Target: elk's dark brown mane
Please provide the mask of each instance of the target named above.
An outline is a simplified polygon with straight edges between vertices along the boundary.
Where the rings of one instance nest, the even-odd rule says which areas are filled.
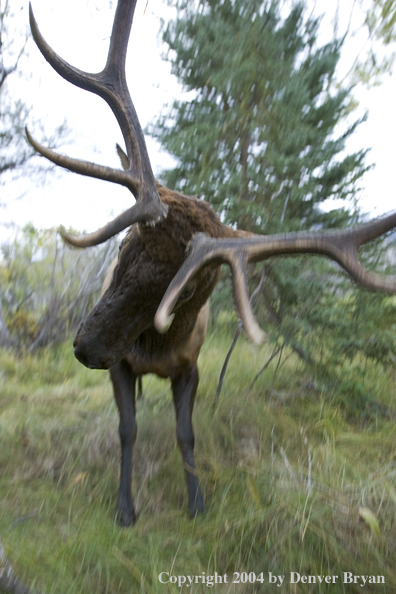
[[[131,227],[122,243],[118,264],[115,268],[112,281],[104,296],[105,300],[113,295],[121,284],[131,289],[134,301],[140,304],[143,311],[146,302],[148,309],[147,314],[153,318],[155,312],[167,287],[185,259],[188,244],[196,234],[204,232],[212,237],[233,236],[234,232],[222,224],[217,214],[207,202],[172,191],[158,184],[158,189],[161,201],[168,206],[168,217],[154,226],[136,224]],[[171,348],[179,343],[192,330],[199,312],[208,299],[218,281],[219,267],[213,264],[203,268],[191,284],[181,296],[175,310],[177,315],[167,333],[159,334],[152,327],[141,333],[132,348],[139,348],[139,352]],[[120,324],[116,323],[108,332],[108,343],[113,341],[112,333],[118,333]],[[107,305],[98,303],[98,311],[93,313],[95,318]],[[127,304],[125,308],[125,316],[131,315]]]
[[[230,237],[234,236],[233,230],[221,223],[220,219],[209,203],[195,197],[187,196],[179,192],[173,191],[157,183],[157,188],[161,201],[168,206],[168,216],[153,226],[149,224],[140,226],[140,236],[147,252],[152,258],[162,262],[170,262],[178,269],[185,259],[187,246],[195,234],[203,232],[210,237]]]

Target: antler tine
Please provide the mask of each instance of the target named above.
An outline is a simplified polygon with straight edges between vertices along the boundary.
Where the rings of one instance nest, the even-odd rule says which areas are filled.
[[[66,168],[72,171],[83,175],[116,183],[128,187],[131,191],[134,187],[133,180],[127,172],[109,167],[82,160],[72,158],[58,153],[49,148],[44,146],[34,139],[26,127],[25,130],[26,136],[29,142],[35,150],[55,164]]]
[[[27,131],[27,137],[32,146],[41,154],[56,164],[83,175],[94,177],[126,186],[135,196],[137,204],[109,224],[109,228],[105,227],[97,232],[85,237],[82,242],[69,236],[68,241],[74,245],[94,245],[103,241],[109,236],[110,227],[118,229],[122,217],[124,228],[136,222],[156,221],[165,217],[167,213],[167,207],[160,201],[143,134],[126,82],[125,69],[126,55],[131,27],[137,0],[119,0],[115,14],[108,55],[105,67],[100,73],[87,73],[72,66],[56,54],[41,35],[30,3],[29,7],[30,23],[33,37],[42,54],[49,63],[64,79],[81,88],[89,91],[103,98],[111,108],[118,122],[124,138],[130,167],[124,171],[60,155],[36,142]]]
[[[265,335],[256,320],[251,308],[246,276],[246,265],[249,258],[245,250],[241,246],[241,240],[236,238],[230,239],[221,239],[211,238],[200,232],[193,238],[188,247],[188,256],[169,286],[157,310],[154,320],[154,325],[158,332],[165,333],[173,321],[174,315],[172,311],[189,280],[195,276],[201,268],[210,263],[221,264],[226,262],[230,265],[232,272],[233,286],[235,302],[245,330],[249,337],[254,343],[259,344],[264,340]],[[230,250],[230,241],[234,244]],[[261,236],[251,236],[256,239]]]
[[[357,247],[366,243],[392,230],[396,224],[396,213],[392,213],[383,217],[361,225],[350,230],[350,233],[356,235],[356,243]]]
[[[94,246],[104,242],[113,237],[129,226],[131,219],[137,219],[141,222],[145,221],[145,216],[148,216],[143,212],[140,217],[138,213],[145,209],[141,204],[137,204],[125,211],[106,225],[95,232],[77,237],[65,231],[65,230],[61,225],[58,230],[58,231],[64,241],[73,247],[84,248]]]
[[[315,232],[307,232],[264,236],[254,235],[245,238],[235,237],[228,239],[211,238],[201,234],[196,235],[190,243],[188,250],[188,256],[169,286],[158,308],[154,322],[156,329],[160,332],[165,332],[171,322],[171,313],[180,295],[189,281],[201,268],[210,263],[229,263],[232,271],[235,302],[245,330],[251,340],[256,343],[260,343],[264,335],[257,322],[251,309],[248,293],[246,277],[246,263],[264,260],[271,256],[304,253],[311,253],[324,255],[336,261],[350,274],[353,279],[367,288],[396,294],[396,276],[389,277],[366,270],[357,259],[358,248],[363,244],[374,239],[396,227],[396,212],[383,218],[354,228],[341,231]]]
[[[255,344],[261,344],[264,340],[265,334],[260,327],[253,313],[247,284],[246,269],[247,260],[244,252],[236,252],[230,261],[232,272],[233,289],[236,306],[241,318],[242,324],[247,334]]]

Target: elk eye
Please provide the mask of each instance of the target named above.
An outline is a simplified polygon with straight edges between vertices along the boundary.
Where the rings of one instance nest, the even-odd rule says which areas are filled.
[[[119,245],[119,254],[120,254],[122,247],[122,241]]]
[[[179,305],[180,304],[187,301],[192,297],[195,292],[195,288],[191,288],[189,289],[185,289],[181,294],[178,300]]]

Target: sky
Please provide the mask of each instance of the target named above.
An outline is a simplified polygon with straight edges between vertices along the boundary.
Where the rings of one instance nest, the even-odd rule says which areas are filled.
[[[22,76],[12,82],[15,95],[20,95],[32,105],[28,125],[29,130],[38,141],[42,140],[40,126],[44,125],[49,136],[66,118],[70,133],[66,142],[59,145],[59,152],[111,166],[121,167],[115,148],[116,141],[123,146],[122,136],[111,110],[103,100],[64,81],[44,60],[34,43],[30,41],[27,48],[28,58],[21,60]],[[35,179],[21,179],[8,185],[5,191],[7,206],[0,211],[0,232],[0,242],[13,232],[7,223],[16,222],[19,227],[29,222],[40,228],[62,225],[81,230],[93,230],[103,225],[112,217],[131,206],[134,200],[129,191],[116,185],[80,176],[60,169]],[[104,1],[100,11],[94,6],[100,2],[71,0],[66,3],[47,0],[33,0],[32,5],[41,33],[58,54],[80,69],[95,72],[102,70],[106,59],[113,15],[108,0]],[[160,24],[159,19],[149,8],[144,12],[146,2],[138,2],[128,53],[128,84],[142,126],[147,125],[178,92],[178,84],[170,74],[170,66],[162,60],[158,34]],[[161,151],[157,143],[146,137],[154,172],[172,164],[172,159]],[[169,8],[160,0],[150,0],[150,6],[157,7],[165,19]],[[17,16],[23,28],[28,20],[27,5]]]
[[[38,141],[42,140],[39,121],[49,135],[65,120],[70,131],[66,140],[59,146],[59,151],[69,155],[116,167],[120,166],[115,150],[115,142],[122,144],[122,137],[112,113],[103,100],[64,81],[44,60],[33,42],[29,40],[26,57],[21,60],[21,73],[13,82],[11,89],[15,96],[20,95],[32,106],[28,122],[29,129]],[[12,222],[21,227],[31,221],[38,229],[62,225],[84,231],[93,231],[133,204],[133,197],[125,188],[58,169],[36,179],[22,178],[4,187],[6,207],[0,210],[0,243],[15,233]],[[140,0],[137,6],[128,53],[127,74],[130,91],[143,128],[151,121],[177,96],[182,96],[182,90],[170,72],[170,65],[160,58],[165,49],[161,44],[159,32],[161,17],[166,21],[174,14],[164,0]],[[80,69],[95,72],[100,71],[105,63],[115,3],[110,8],[108,0],[103,0],[101,9],[97,10],[98,0],[69,0],[65,2],[54,0],[33,0],[32,5],[41,33],[54,50],[69,62]],[[392,146],[396,133],[396,119],[394,112],[396,89],[396,76],[385,76],[382,86],[369,88],[359,86],[355,92],[361,113],[368,110],[368,119],[349,142],[347,152],[372,147],[368,161],[376,164],[375,168],[366,174],[360,203],[363,210],[375,216],[391,211],[396,203],[393,193],[393,155]],[[364,49],[365,31],[355,31],[344,53],[340,75],[347,73],[355,58]],[[325,43],[332,30],[335,3],[318,0],[315,13],[324,15],[320,43]],[[164,153],[153,139],[146,137],[154,174],[172,165],[172,158]],[[344,0],[340,5],[340,30],[348,21],[353,0]],[[26,3],[17,15],[18,27],[23,33],[28,23],[28,8]]]

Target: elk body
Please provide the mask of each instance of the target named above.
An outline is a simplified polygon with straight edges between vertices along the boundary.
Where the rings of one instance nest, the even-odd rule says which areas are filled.
[[[97,245],[129,227],[128,232],[120,247],[119,255],[108,274],[101,299],[80,326],[74,342],[75,354],[80,362],[92,369],[109,369],[120,417],[121,471],[117,515],[122,525],[134,523],[135,513],[131,492],[132,452],[136,436],[135,405],[135,386],[137,377],[147,373],[154,373],[171,381],[176,417],[176,433],[183,460],[187,484],[189,513],[193,516],[203,510],[203,501],[194,461],[194,437],[191,420],[198,380],[197,359],[205,337],[209,313],[208,299],[216,284],[220,265],[225,262],[231,266],[236,305],[248,337],[259,343],[263,336],[250,308],[246,279],[246,264],[282,254],[311,253],[321,254],[336,260],[356,281],[369,288],[396,293],[396,281],[365,270],[357,259],[358,247],[396,227],[396,213],[358,227],[337,232],[310,232],[268,236],[257,236],[224,226],[208,203],[166,189],[155,182],[144,139],[126,83],[125,60],[136,0],[118,0],[107,61],[104,70],[97,74],[85,73],[69,65],[50,48],[41,35],[30,8],[30,19],[33,36],[41,52],[54,69],[68,81],[103,98],[111,108],[119,123],[126,146],[126,154],[122,153],[124,170],[110,168],[60,155],[36,142],[27,131],[28,139],[37,151],[53,162],[72,171],[123,185],[131,191],[137,201],[132,207],[98,231],[78,238],[61,231],[66,242],[77,247]]]
[[[154,315],[167,288],[183,261],[186,246],[196,232],[204,232],[213,237],[231,236],[234,232],[222,224],[208,203],[173,192],[159,186],[159,196],[168,209],[168,218],[154,226],[134,224],[120,246],[120,254],[107,275],[100,300],[81,325],[74,342],[76,357],[86,366],[96,369],[109,369],[120,417],[121,465],[120,487],[116,513],[121,525],[128,526],[135,520],[135,514],[131,492],[132,452],[137,430],[135,416],[135,386],[137,377],[149,373],[154,373],[163,378],[170,378],[176,415],[176,434],[183,461],[188,491],[188,509],[191,517],[203,510],[203,501],[194,461],[194,436],[192,426],[192,414],[198,382],[197,359],[205,338],[209,314],[208,299],[217,281],[219,267],[210,266],[205,268],[184,291],[178,302],[173,323],[164,335],[154,330]]]

